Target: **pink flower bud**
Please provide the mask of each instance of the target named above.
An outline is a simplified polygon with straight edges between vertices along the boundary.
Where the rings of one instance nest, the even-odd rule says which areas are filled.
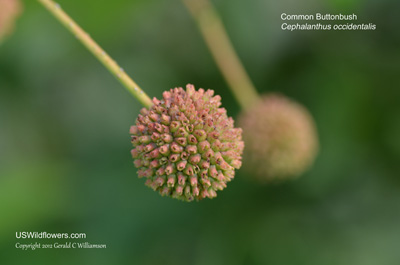
[[[175,140],[178,144],[182,146],[186,146],[187,144],[187,139],[184,137],[178,137],[180,138],[176,138]]]
[[[138,158],[139,154],[138,150],[135,148],[131,150],[132,159],[133,158],[135,158],[133,159]]]
[[[184,170],[186,166],[187,162],[188,161],[184,160],[177,163],[177,170],[180,171]]]
[[[175,175],[172,175],[168,176],[167,186],[170,187],[174,187],[175,185],[176,177]]]
[[[189,162],[192,164],[198,164],[201,160],[201,156],[200,154],[196,154],[194,155],[193,155],[189,158]]]

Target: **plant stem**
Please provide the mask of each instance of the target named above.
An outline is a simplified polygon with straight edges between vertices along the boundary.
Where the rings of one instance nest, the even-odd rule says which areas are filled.
[[[148,108],[152,106],[153,104],[152,100],[149,97],[123,70],[101,47],[72,19],[61,9],[60,5],[51,0],[38,0],[42,5],[48,9],[70,32],[74,34],[81,43],[104,65],[122,84],[142,105]]]
[[[212,4],[209,0],[182,0],[196,21],[206,43],[212,54],[226,81],[232,90],[235,97],[243,109],[246,109],[252,106],[259,98],[257,91],[251,81],[233,47],[231,43],[221,20]]]

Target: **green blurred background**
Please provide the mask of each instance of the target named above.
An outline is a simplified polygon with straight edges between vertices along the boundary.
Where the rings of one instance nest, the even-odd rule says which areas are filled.
[[[279,91],[306,105],[315,117],[320,136],[321,150],[313,168],[297,180],[277,185],[263,186],[251,181],[240,169],[232,183],[215,199],[189,203],[162,197],[145,186],[142,179],[138,179],[130,155],[129,127],[133,124],[141,107],[74,37],[35,1],[25,1],[24,15],[19,19],[15,33],[0,46],[0,264],[100,264],[231,265],[282,264],[329,265],[333,264],[372,265],[400,264],[400,2],[385,0],[274,1],[260,0],[214,0],[241,59],[259,91]],[[151,97],[160,95],[166,89],[191,83],[198,87],[211,88],[221,95],[230,116],[237,117],[239,108],[212,59],[193,21],[180,1],[130,0],[61,0],[61,6],[111,54]],[[357,13],[359,23],[376,23],[377,31],[332,32],[287,32],[280,29],[282,12],[290,14],[331,13]],[[46,243],[46,240],[17,240],[14,234],[19,231],[87,233],[86,242],[107,244],[107,249],[22,251],[15,248],[15,243]]]

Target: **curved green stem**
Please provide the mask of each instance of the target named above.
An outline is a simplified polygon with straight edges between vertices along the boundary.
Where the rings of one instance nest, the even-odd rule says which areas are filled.
[[[223,75],[231,89],[235,97],[243,109],[246,109],[252,106],[259,98],[257,91],[251,81],[233,47],[231,43],[221,20],[212,4],[209,0],[182,0],[189,10],[196,21],[206,43]]]
[[[148,108],[152,106],[153,104],[152,100],[149,97],[123,70],[101,47],[72,19],[61,9],[60,5],[51,0],[38,0],[41,4],[49,10],[70,32],[74,34],[87,49],[110,71],[122,84],[142,105]]]

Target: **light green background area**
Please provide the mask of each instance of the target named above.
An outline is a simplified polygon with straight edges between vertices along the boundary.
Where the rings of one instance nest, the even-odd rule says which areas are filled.
[[[0,47],[0,264],[67,264],[262,265],[268,264],[341,265],[396,265],[400,260],[400,32],[398,28],[400,13],[399,1],[319,1],[215,0],[216,7],[220,13],[235,47],[259,92],[278,91],[304,104],[315,117],[320,136],[321,151],[313,168],[297,180],[277,185],[263,186],[251,181],[251,177],[239,170],[235,178],[216,199],[187,203],[160,196],[145,186],[143,179],[138,179],[131,159],[129,130],[141,108],[138,102],[82,47],[78,41],[35,1],[25,1],[24,15],[19,19],[15,32]],[[193,21],[180,1],[64,0],[59,3],[124,69],[152,97],[160,97],[163,90],[192,83],[197,87],[211,88],[221,95],[223,104],[230,116],[236,117],[240,110],[211,57]],[[355,13],[359,17],[357,23],[375,23],[377,31],[337,32],[287,32],[280,29],[282,12],[294,14],[325,13]],[[55,242],[46,240],[16,240],[16,231],[85,232],[89,243],[107,244],[106,250],[49,250],[23,251],[15,249],[15,243]]]

